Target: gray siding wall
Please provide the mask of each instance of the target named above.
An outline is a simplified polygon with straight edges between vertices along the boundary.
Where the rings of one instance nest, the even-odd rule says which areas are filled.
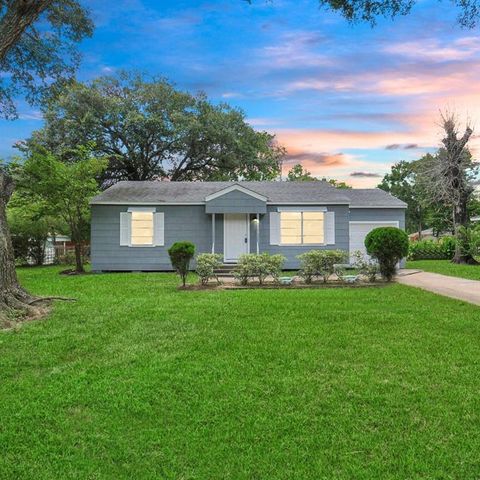
[[[237,190],[238,191],[233,191],[214,199],[206,203],[206,213],[266,213],[266,203],[242,192]]]
[[[267,205],[267,215],[260,215],[260,252],[267,251],[273,254],[282,254],[287,258],[285,265],[285,269],[297,269],[300,265],[299,261],[296,256],[307,251],[314,249],[340,249],[348,251],[349,247],[349,221],[348,206],[339,205],[337,206],[326,206],[327,210],[335,212],[335,245],[317,246],[296,246],[270,245],[270,234],[269,213],[277,211],[277,206]],[[252,254],[256,252],[256,229],[254,224],[250,221],[251,233],[251,239],[250,246]]]
[[[350,221],[399,221],[399,228],[405,229],[405,209],[396,209],[381,208],[377,209],[350,209]],[[403,268],[405,265],[405,259],[400,261],[400,266]]]
[[[395,209],[381,208],[377,209],[369,208],[361,208],[357,209],[350,209],[350,221],[399,221],[400,228],[405,229],[405,209],[393,208]]]
[[[151,270],[170,270],[171,266],[167,250],[175,241],[192,241],[196,246],[196,253],[211,253],[212,216],[205,213],[205,206],[157,206],[156,211],[165,213],[165,245],[161,247],[131,247],[119,245],[120,227],[120,212],[126,212],[129,206],[107,205],[92,205],[91,245],[92,270],[96,271]],[[223,253],[223,215],[216,215],[216,252]]]
[[[129,205],[93,205],[92,210],[92,228],[91,239],[92,267],[93,271],[154,270],[171,270],[167,249],[176,241],[186,240],[195,243],[197,253],[211,252],[212,215],[205,213],[205,206],[156,206],[157,212],[165,212],[165,245],[161,247],[128,247],[119,245],[120,212],[127,211]],[[335,211],[335,245],[313,248],[349,250],[349,221],[365,221],[398,220],[401,228],[405,228],[405,211],[401,209],[353,209],[349,211],[348,206],[338,205],[336,206],[327,206],[328,211]],[[294,269],[299,268],[299,262],[296,256],[312,248],[308,246],[290,246],[270,245],[269,212],[277,211],[277,206],[267,205],[267,214],[260,214],[259,236],[260,252],[280,253],[287,257],[285,268]],[[216,214],[216,227],[215,252],[223,254],[223,214]],[[250,252],[256,253],[256,227],[253,221],[256,215],[250,215]]]

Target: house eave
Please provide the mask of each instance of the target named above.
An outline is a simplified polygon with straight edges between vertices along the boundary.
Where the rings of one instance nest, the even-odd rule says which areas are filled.
[[[130,206],[141,205],[148,206],[153,205],[157,206],[161,205],[168,206],[183,206],[202,205],[206,205],[207,202],[154,202],[124,201],[91,201],[89,205],[126,205]],[[267,205],[319,205],[319,206],[326,205],[350,205],[349,203],[343,202],[327,202],[323,201],[309,202],[293,202],[285,201],[283,202],[266,202]],[[406,208],[404,207],[349,207],[352,208]]]
[[[377,206],[350,206],[350,209],[407,209],[407,206],[397,205],[393,206],[391,205],[381,205]]]

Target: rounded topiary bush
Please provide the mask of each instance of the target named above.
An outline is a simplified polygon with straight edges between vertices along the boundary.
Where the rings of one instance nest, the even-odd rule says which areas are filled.
[[[379,227],[369,232],[365,239],[365,245],[367,253],[378,261],[380,272],[387,281],[391,281],[396,271],[396,266],[398,262],[408,254],[409,243],[407,234],[401,229],[394,227]]]
[[[190,262],[195,254],[195,246],[193,243],[186,241],[176,242],[168,249],[168,252],[172,266],[181,277],[183,286],[186,284],[186,279],[189,269]]]

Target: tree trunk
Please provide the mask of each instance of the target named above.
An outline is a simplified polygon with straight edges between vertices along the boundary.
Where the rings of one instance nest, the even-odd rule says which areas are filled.
[[[7,176],[0,171],[0,291],[4,291],[18,286],[18,283],[16,275],[13,250],[9,228],[6,216],[6,207],[11,195],[13,192],[13,183],[10,177]]]
[[[75,242],[75,251],[76,271],[78,273],[83,273],[84,271],[82,255],[82,247],[81,243],[77,242]]]
[[[0,170],[0,328],[9,324],[9,314],[13,314],[14,317],[20,315],[29,315],[34,316],[39,314],[38,308],[30,305],[35,298],[28,294],[20,285],[17,278],[15,267],[15,261],[9,228],[6,216],[6,206],[13,192],[14,186],[11,177]]]
[[[40,14],[51,5],[52,0],[14,0],[11,2],[7,2],[8,7],[5,14],[0,22],[0,60],[4,59],[9,51],[19,40],[25,30],[36,21]]]

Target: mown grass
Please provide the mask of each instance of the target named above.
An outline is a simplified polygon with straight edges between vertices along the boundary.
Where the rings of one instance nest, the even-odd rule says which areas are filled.
[[[476,280],[480,280],[480,265],[464,265],[454,264],[447,260],[418,260],[416,261],[408,261],[406,267],[406,268],[419,269],[429,272],[437,273],[457,277]]]
[[[56,268],[19,270],[22,282],[37,294],[76,296],[78,303],[57,303],[50,318],[25,325],[16,332],[0,332],[0,479],[401,479],[478,478],[480,474],[480,308],[400,285],[369,289],[287,290],[177,291],[177,280],[172,274],[111,274],[76,277],[59,277]]]

